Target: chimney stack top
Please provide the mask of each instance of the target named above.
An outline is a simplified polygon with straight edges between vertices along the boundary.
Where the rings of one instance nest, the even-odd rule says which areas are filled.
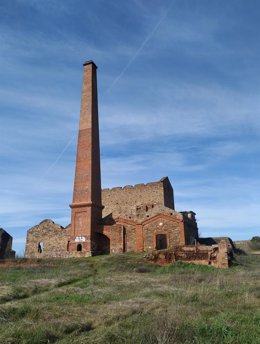
[[[88,60],[82,64],[84,65],[82,66],[90,65],[88,64],[93,64],[96,68],[97,70],[97,65],[95,64],[93,60]]]

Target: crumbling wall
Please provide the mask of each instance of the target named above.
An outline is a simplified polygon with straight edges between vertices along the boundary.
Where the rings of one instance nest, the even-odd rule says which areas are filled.
[[[109,216],[104,220],[103,225],[96,227],[89,244],[88,252],[83,249],[79,250],[75,248],[80,244],[86,246],[86,242],[70,242],[70,234],[71,224],[64,228],[50,220],[44,220],[38,225],[27,231],[26,253],[26,257],[31,258],[44,258],[81,257],[91,255],[91,252],[95,254],[105,254],[127,252],[137,252],[150,251],[155,249],[168,248],[185,243],[185,236],[190,235],[191,230],[184,227],[185,221],[190,222],[190,225],[196,236],[197,232],[196,221],[192,219],[185,220],[185,216],[169,208],[162,206],[154,207],[147,210],[142,206],[134,219],[126,219],[119,217],[115,219]],[[71,250],[71,244],[77,245]],[[39,243],[41,247],[42,252],[39,251]]]
[[[197,215],[193,212],[192,211],[188,212],[182,212],[184,220],[185,238],[185,244],[187,245],[191,245],[195,244],[198,240],[198,229],[196,220],[195,215]]]
[[[136,212],[136,206],[143,204],[160,204],[169,208],[174,209],[174,201],[173,190],[169,179],[166,177],[157,182],[155,182],[144,184],[130,185],[123,187],[117,187],[110,189],[102,189],[102,203],[104,207],[103,213],[103,217],[104,217],[111,213],[115,216],[119,214],[123,215],[124,213],[129,214],[129,212]]]
[[[231,256],[233,256],[236,250],[236,248],[231,238],[227,237],[206,237],[202,238],[198,238],[198,242],[203,245],[209,245],[207,246],[218,245],[221,241],[225,241],[227,245],[228,250],[228,254]]]
[[[227,243],[223,240],[217,245],[210,246],[202,245],[195,245],[177,246],[173,248],[167,250],[155,251],[148,254],[146,256],[147,259],[152,261],[161,265],[169,264],[175,262],[180,261],[203,265],[209,265],[213,266],[217,268],[229,268],[229,259]]]
[[[9,235],[4,229],[0,228],[0,259],[8,259],[15,258],[15,251],[12,250],[12,236]]]
[[[33,227],[27,232],[26,249],[26,258],[58,258],[67,257],[68,255],[69,231],[65,229],[61,226],[57,224],[50,220],[43,220],[40,224]],[[39,252],[39,245],[40,243],[42,252]]]

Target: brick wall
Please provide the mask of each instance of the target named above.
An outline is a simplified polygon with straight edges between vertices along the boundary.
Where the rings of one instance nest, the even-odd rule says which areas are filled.
[[[98,239],[97,246],[99,246],[99,242],[102,241],[102,235],[105,236],[108,240],[107,243],[108,247],[109,247],[109,253],[121,253],[123,252],[123,226],[120,224],[116,224],[112,225],[108,225],[100,226],[98,234],[100,234],[101,235]],[[99,253],[104,253],[103,251]]]
[[[123,227],[125,238],[125,246],[124,248],[125,252],[132,252],[136,251],[136,227],[132,225],[130,225],[124,224]]]

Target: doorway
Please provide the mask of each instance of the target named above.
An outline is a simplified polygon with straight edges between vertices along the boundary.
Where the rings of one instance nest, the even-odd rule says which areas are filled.
[[[159,250],[166,249],[167,247],[167,238],[166,234],[157,234],[156,237],[156,249]]]
[[[105,235],[101,233],[96,233],[96,247],[95,254],[98,255],[110,254],[110,239]]]

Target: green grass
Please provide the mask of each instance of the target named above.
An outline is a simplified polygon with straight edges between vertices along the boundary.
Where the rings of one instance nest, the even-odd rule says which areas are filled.
[[[76,259],[30,261],[20,260],[11,266],[0,266],[0,319],[1,325],[0,342],[4,344],[39,344],[43,343],[76,344],[86,343],[91,344],[176,344],[259,344],[260,310],[259,256],[238,256],[234,265],[229,270],[221,270],[206,266],[201,266],[180,262],[166,266],[160,267],[144,260],[142,254],[123,254],[112,256],[104,256]]]

